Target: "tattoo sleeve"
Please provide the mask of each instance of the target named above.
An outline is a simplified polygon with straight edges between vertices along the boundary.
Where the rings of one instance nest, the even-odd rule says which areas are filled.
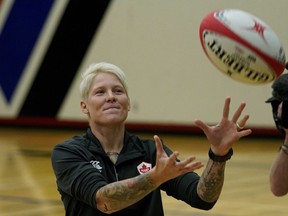
[[[96,195],[96,202],[97,208],[101,211],[105,213],[112,213],[118,211],[131,205],[137,202],[151,192],[157,188],[157,187],[153,182],[148,173],[144,174],[136,177],[116,182],[107,185],[99,189]]]
[[[198,194],[204,201],[208,202],[212,202],[216,201],[219,197],[220,196],[224,181],[224,174],[226,162],[215,162],[210,159],[209,159],[208,163],[200,178],[197,189]]]

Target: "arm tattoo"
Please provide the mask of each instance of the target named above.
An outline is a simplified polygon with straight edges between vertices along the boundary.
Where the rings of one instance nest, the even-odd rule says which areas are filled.
[[[208,202],[212,202],[216,201],[219,197],[223,186],[224,180],[225,162],[213,162],[210,158],[208,164],[201,177],[199,181],[197,190],[198,194],[204,201]]]
[[[104,212],[108,212],[108,207],[104,202]]]
[[[97,192],[98,196],[97,203],[102,203],[102,212],[113,212],[118,211],[131,205],[135,203],[140,200],[152,191],[157,187],[152,180],[148,174],[144,174],[133,178],[127,179],[122,181],[114,182],[103,187]],[[99,209],[99,204],[98,207]],[[101,204],[100,207],[101,209]]]

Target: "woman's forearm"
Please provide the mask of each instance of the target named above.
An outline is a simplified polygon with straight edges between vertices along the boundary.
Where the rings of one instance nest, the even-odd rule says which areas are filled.
[[[209,159],[208,163],[200,178],[197,189],[198,194],[200,198],[207,202],[216,202],[219,197],[220,196],[224,181],[225,162],[216,162]]]
[[[132,178],[112,183],[109,184],[99,189],[96,194],[96,201],[97,209],[105,213],[112,213],[123,209],[137,202],[151,192],[157,188],[157,186],[152,179],[149,173],[146,173]]]

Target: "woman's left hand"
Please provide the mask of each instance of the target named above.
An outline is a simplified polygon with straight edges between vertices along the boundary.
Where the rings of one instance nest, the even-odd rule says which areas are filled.
[[[195,125],[202,129],[211,145],[212,152],[216,155],[222,156],[226,154],[233,145],[235,143],[241,138],[250,134],[251,134],[252,130],[250,129],[244,129],[246,123],[249,118],[249,115],[246,115],[238,122],[240,116],[246,105],[246,103],[242,102],[234,114],[231,120],[229,120],[229,113],[231,97],[226,97],[223,112],[223,116],[221,120],[217,125],[213,126],[209,126],[200,120],[195,120]]]

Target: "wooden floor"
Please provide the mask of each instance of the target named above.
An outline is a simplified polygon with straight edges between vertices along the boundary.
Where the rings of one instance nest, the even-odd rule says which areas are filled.
[[[55,178],[51,168],[50,155],[51,150],[54,145],[76,134],[81,134],[82,131],[49,130],[47,129],[18,129],[0,128],[0,216],[39,216],[63,216],[64,212],[60,197],[56,189]],[[216,206],[211,211],[205,211],[194,209],[179,201],[169,197],[163,194],[163,199],[166,216],[205,216],[209,215],[220,216],[288,216],[288,196],[279,198],[273,196],[269,189],[268,175],[271,164],[276,155],[281,140],[277,139],[251,139],[246,138],[238,143],[234,148],[234,153],[233,157],[227,164],[225,182],[222,194]],[[205,163],[207,160],[207,149],[210,147],[204,138],[199,136],[159,135],[172,150],[177,150],[181,153],[180,158],[192,154],[196,156]],[[152,137],[152,135],[144,134],[143,137]]]

